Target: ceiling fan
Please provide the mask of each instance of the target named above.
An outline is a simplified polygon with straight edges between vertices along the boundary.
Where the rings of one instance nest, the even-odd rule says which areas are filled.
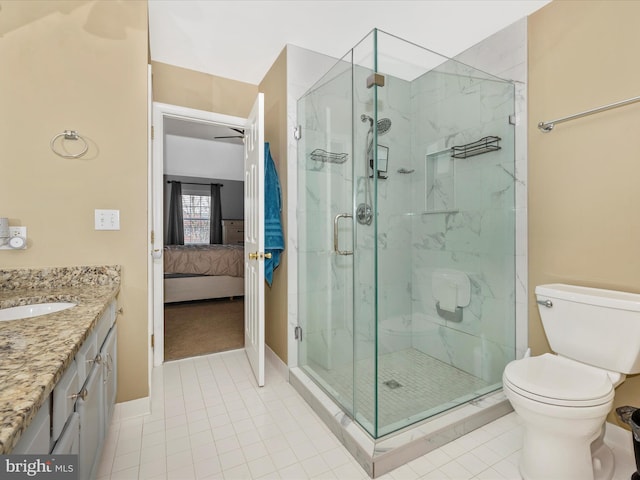
[[[239,138],[244,138],[244,130],[236,128],[229,127],[231,131],[232,130],[238,133],[238,135],[220,136],[216,136],[212,138],[216,139],[220,139]]]

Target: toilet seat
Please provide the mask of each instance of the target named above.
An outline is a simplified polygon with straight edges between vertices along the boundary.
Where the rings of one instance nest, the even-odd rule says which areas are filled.
[[[510,362],[505,368],[503,378],[504,386],[516,393],[531,400],[552,405],[572,407],[585,407],[601,405],[611,402],[614,396],[614,386],[606,371],[586,365],[555,355],[547,353],[539,356],[525,358]]]

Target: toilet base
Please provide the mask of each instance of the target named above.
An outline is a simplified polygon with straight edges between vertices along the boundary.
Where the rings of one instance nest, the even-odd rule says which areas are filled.
[[[591,446],[592,454],[592,461],[594,480],[610,480],[613,476],[615,468],[615,460],[612,450],[603,442],[604,432],[604,428],[601,436],[593,442]]]
[[[581,445],[576,445],[574,441],[561,438],[546,438],[540,442],[541,438],[534,435],[528,437],[525,432],[523,448],[523,455],[520,460],[520,472],[523,479],[528,480],[545,480],[551,478],[561,478],[565,480],[611,480],[615,469],[615,461],[612,451],[603,443],[604,427],[601,433],[589,446]],[[571,461],[567,462],[568,457]]]

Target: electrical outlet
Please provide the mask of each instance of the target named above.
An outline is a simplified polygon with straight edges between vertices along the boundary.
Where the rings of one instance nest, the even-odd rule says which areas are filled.
[[[95,209],[95,230],[120,230],[119,210],[109,210]]]
[[[6,241],[6,243],[0,244],[0,250],[19,250],[27,248],[27,226],[9,226],[9,237]],[[19,238],[18,243],[11,244],[13,236]]]
[[[27,227],[25,226],[10,226],[9,229],[10,237],[19,236],[24,238],[25,240],[27,237]]]

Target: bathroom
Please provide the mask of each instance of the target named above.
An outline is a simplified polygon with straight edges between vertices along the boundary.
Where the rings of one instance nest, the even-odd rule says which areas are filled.
[[[27,69],[3,80],[3,103],[15,116],[12,124],[30,127],[1,129],[0,135],[7,152],[2,158],[3,171],[11,171],[11,181],[0,191],[1,204],[15,206],[10,213],[3,213],[29,227],[29,237],[39,245],[24,252],[6,252],[2,264],[7,267],[117,263],[124,265],[121,299],[124,309],[121,355],[122,370],[119,402],[135,401],[149,396],[146,264],[147,253],[146,164],[147,29],[143,11],[133,10],[126,13],[127,35],[107,31],[102,37],[85,33],[81,19],[77,44],[92,42],[105,54],[97,61],[56,50],[45,51],[34,40],[49,28],[46,17],[5,35],[1,43],[36,51],[35,64],[47,66],[47,75],[33,76]],[[629,158],[629,153],[637,150],[635,106],[565,125],[562,135],[540,135],[535,123],[636,95],[636,67],[624,58],[634,58],[635,28],[628,23],[638,14],[633,4],[604,2],[553,2],[529,18],[528,209],[527,260],[529,293],[518,306],[529,320],[528,343],[534,355],[549,350],[533,300],[532,286],[560,280],[637,292],[638,257],[634,254],[639,234],[634,207],[639,202],[633,181],[638,175],[638,164]],[[97,139],[103,161],[93,158],[79,164],[48,161],[50,135],[68,125]],[[288,358],[286,343],[286,291],[273,292],[272,304],[277,308],[267,341],[283,360]],[[123,227],[120,233],[94,232],[91,223],[94,208],[121,208]],[[197,108],[214,109],[233,115],[247,115],[241,94],[233,105],[214,104],[206,94],[199,93]],[[617,405],[637,404],[639,380],[632,378],[618,388]],[[67,6],[59,4],[49,14],[63,15]],[[127,69],[127,78],[114,78],[109,74]],[[158,67],[157,88],[162,91],[162,66]],[[99,97],[104,100],[87,102],[80,93]],[[280,145],[279,159],[286,158],[286,145]],[[67,83],[68,71],[74,71],[76,82]],[[177,104],[178,100],[166,93],[164,101]],[[237,87],[257,92],[258,85]],[[19,65],[17,58],[9,56],[5,61]],[[112,118],[127,118],[127,122],[113,122]],[[16,90],[30,95],[15,95]]]

